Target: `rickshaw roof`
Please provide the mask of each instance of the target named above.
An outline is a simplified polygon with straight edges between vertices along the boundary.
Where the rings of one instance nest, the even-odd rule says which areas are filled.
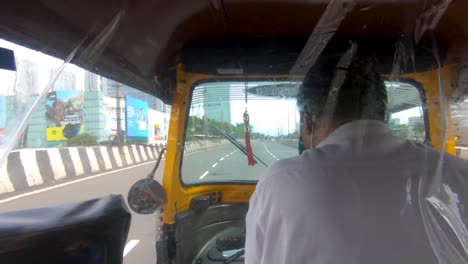
[[[51,0],[37,1],[12,1],[3,2],[0,12],[0,37],[65,60],[76,48],[76,53],[71,62],[86,69],[161,98],[165,103],[171,103],[175,86],[175,66],[182,60],[190,70],[208,73],[235,63],[239,64],[239,58],[244,59],[241,63],[245,70],[242,74],[273,74],[284,73],[294,62],[329,3],[322,0],[227,0],[187,1],[177,0],[167,1],[159,0],[55,1]],[[370,36],[381,36],[371,41],[368,45],[378,47],[383,43],[391,43],[390,48],[395,49],[393,41],[404,35],[413,35],[419,15],[432,10],[442,10],[440,22],[434,25],[433,33],[439,40],[444,50],[453,49],[466,42],[468,34],[468,20],[464,18],[464,10],[468,10],[468,1],[453,1],[446,9],[443,4],[451,1],[404,0],[400,1],[386,0],[359,1],[336,29],[336,36],[348,36],[366,43]],[[219,67],[219,58],[224,58],[226,65]],[[391,58],[391,50],[385,50],[386,57]],[[202,64],[199,59],[202,55],[207,58]]]

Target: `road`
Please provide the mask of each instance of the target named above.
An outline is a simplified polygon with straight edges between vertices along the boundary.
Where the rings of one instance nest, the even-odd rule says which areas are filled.
[[[136,181],[146,176],[154,164],[153,162],[134,166],[116,171],[96,175],[67,182],[63,184],[23,193],[12,197],[0,199],[0,212],[42,207],[91,199],[111,194],[120,194],[126,198],[129,187]],[[183,162],[182,173],[184,182],[188,184],[218,181],[247,180],[256,180],[266,167],[260,163],[252,167],[247,166],[247,157],[232,144],[228,144],[207,150],[201,151],[186,155]],[[125,252],[124,263],[156,263],[155,248],[155,233],[159,224],[154,215],[139,215],[132,212],[132,220]],[[252,142],[253,152],[268,165],[280,159],[296,155],[298,150],[275,142]],[[161,182],[163,173],[164,159],[156,174],[156,179]]]
[[[202,182],[242,181],[257,180],[266,167],[260,162],[253,166],[248,166],[246,155],[229,142],[228,144],[206,151],[202,151],[191,154],[184,160],[181,172],[184,183],[189,184],[198,184]],[[275,161],[297,155],[297,149],[292,148],[275,142],[252,142],[252,148],[255,155],[269,166]]]

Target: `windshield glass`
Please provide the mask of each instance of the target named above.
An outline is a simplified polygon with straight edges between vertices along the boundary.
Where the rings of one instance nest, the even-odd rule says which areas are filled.
[[[341,263],[343,256],[352,256],[358,263],[465,263],[468,258],[468,180],[468,31],[464,10],[468,10],[468,1],[433,0],[393,1],[317,1],[176,1],[149,0],[97,1],[10,1],[0,8],[0,47],[14,54],[13,67],[5,67],[0,56],[0,99],[0,213],[52,206],[116,194],[135,202],[131,209],[140,208],[148,216],[131,212],[131,225],[120,249],[124,263],[239,263],[258,255],[266,262],[313,263],[325,255],[329,263]],[[9,237],[8,250],[18,252],[23,241]],[[59,216],[57,226],[76,215]],[[288,243],[271,243],[277,236]],[[159,156],[161,167],[152,171]],[[0,233],[0,261],[3,254]]]
[[[207,82],[196,86],[193,91],[186,131],[184,157],[181,170],[183,182],[189,185],[194,184],[224,182],[248,182],[255,183],[268,166],[279,160],[299,156],[300,115],[297,108],[296,97],[299,83],[284,81],[247,81],[241,82],[237,81],[231,82]],[[400,137],[418,142],[426,141],[425,108],[424,96],[421,89],[407,82],[385,82],[388,95],[388,107],[387,122],[392,131]],[[257,161],[255,165],[249,165],[246,147],[246,133],[248,129],[253,158]],[[249,118],[248,128],[244,120],[244,114],[247,110]]]

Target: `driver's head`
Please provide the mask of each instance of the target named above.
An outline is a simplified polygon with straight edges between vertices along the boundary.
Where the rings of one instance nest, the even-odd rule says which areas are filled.
[[[317,146],[322,141],[339,126],[346,123],[357,120],[375,120],[384,121],[386,117],[387,94],[385,85],[380,75],[375,69],[373,58],[355,56],[349,66],[344,68],[338,65],[341,54],[334,56],[328,56],[325,58],[320,58],[317,62],[309,71],[305,77],[298,91],[297,104],[302,117],[301,136],[304,142],[306,148]],[[331,87],[341,83],[343,84],[335,90],[335,96],[330,93]],[[342,82],[339,80],[344,77]]]

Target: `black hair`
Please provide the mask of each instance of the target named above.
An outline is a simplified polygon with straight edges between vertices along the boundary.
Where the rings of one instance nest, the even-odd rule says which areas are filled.
[[[387,110],[387,91],[383,80],[379,73],[374,69],[375,61],[372,57],[356,55],[348,67],[339,67],[338,63],[341,57],[341,53],[336,55],[330,55],[325,58],[320,58],[315,65],[311,67],[298,91],[297,102],[300,111],[310,114],[322,117],[329,101],[330,93],[335,77],[339,74],[344,74],[345,78],[341,86],[337,90],[334,107],[331,109],[332,113],[328,113],[333,120],[343,123],[355,120],[369,119],[374,120],[385,121]]]

